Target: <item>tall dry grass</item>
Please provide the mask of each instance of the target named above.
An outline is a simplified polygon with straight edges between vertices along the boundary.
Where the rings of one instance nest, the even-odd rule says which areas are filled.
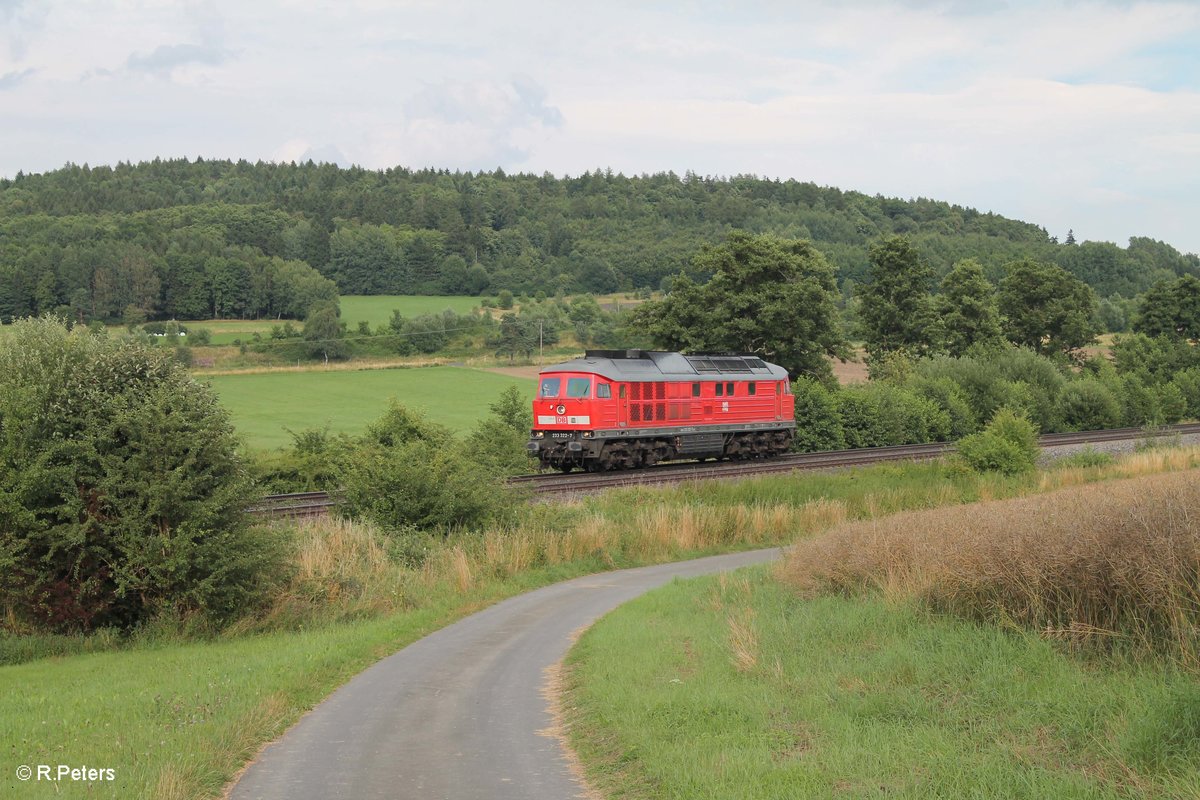
[[[1128,643],[1136,649],[1168,653],[1193,669],[1200,666],[1200,474],[1186,471],[1077,486],[1030,497],[896,514],[888,517],[848,523],[792,547],[779,572],[785,581],[805,592],[877,590],[897,601],[917,600],[934,609],[974,619],[1018,625],[1075,643]],[[1135,462],[1128,470],[1151,469],[1151,465]]]
[[[590,561],[603,568],[656,561],[705,550],[782,543],[796,535],[821,531],[849,517],[845,502],[818,500],[800,506],[764,505],[713,507],[698,505],[649,505],[619,520],[599,511],[580,516],[566,526],[534,523],[467,534],[399,541],[369,523],[333,518],[294,522],[281,532],[294,538],[290,575],[263,613],[246,617],[227,631],[231,634],[290,625],[305,621],[349,619],[419,607],[441,593],[467,594],[491,580],[508,578],[535,569]]]

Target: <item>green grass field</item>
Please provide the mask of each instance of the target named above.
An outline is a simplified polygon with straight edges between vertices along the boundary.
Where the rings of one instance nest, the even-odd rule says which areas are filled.
[[[385,296],[344,296],[340,298],[341,319],[347,323],[348,330],[353,333],[360,321],[366,321],[374,328],[390,321],[392,309],[398,309],[405,318],[432,313],[440,313],[449,308],[459,313],[469,313],[471,309],[479,307],[481,298],[464,296],[443,296],[389,295]],[[215,345],[230,345],[237,339],[248,343],[255,332],[264,338],[268,337],[273,326],[282,325],[284,321],[271,319],[249,320],[184,320],[186,326],[196,328],[206,328],[212,332],[211,343]],[[292,324],[299,330],[303,325],[303,320],[291,320]],[[114,326],[114,330],[124,331],[124,326]]]
[[[468,296],[444,296],[382,295],[380,296],[343,296],[340,301],[341,319],[347,322],[349,328],[352,332],[360,321],[368,321],[373,328],[389,322],[393,310],[399,310],[402,316],[409,318],[424,314],[439,314],[449,308],[459,314],[469,313],[472,309],[480,306],[481,298]]]
[[[466,430],[488,414],[488,408],[508,386],[518,386],[532,402],[535,382],[474,369],[447,367],[401,369],[308,371],[212,376],[203,379],[215,389],[250,448],[274,449],[291,443],[289,432],[328,426],[331,432],[357,433],[382,414],[391,398],[407,406],[426,411],[430,419],[456,430]]]
[[[593,782],[606,796],[628,798],[915,798],[1121,798],[1194,797],[1200,782],[1200,747],[1196,739],[1200,692],[1191,676],[1162,666],[1090,662],[1071,657],[1039,637],[937,616],[878,598],[823,597],[804,600],[760,568],[732,577],[679,582],[622,606],[587,632],[568,658],[566,706],[574,743]]]

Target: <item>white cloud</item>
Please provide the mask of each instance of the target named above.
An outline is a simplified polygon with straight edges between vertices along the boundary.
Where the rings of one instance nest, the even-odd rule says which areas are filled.
[[[990,209],[1085,237],[1114,239],[1142,233],[1200,251],[1193,186],[1200,184],[1200,56],[1190,44],[1200,32],[1200,4],[1188,2],[898,2],[705,4],[677,7],[629,2],[602,4],[348,1],[317,6],[297,0],[189,3],[137,0],[106,4],[37,4],[0,0],[0,25],[22,43],[23,55],[0,59],[6,125],[0,131],[0,175],[55,167],[68,160],[100,162],[177,155],[351,161],[375,168],[395,165],[568,172],[607,166],[628,172],[760,173],[901,196],[925,196]]]

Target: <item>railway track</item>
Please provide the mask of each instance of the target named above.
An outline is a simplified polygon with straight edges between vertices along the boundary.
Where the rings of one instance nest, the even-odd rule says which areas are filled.
[[[327,492],[321,491],[268,495],[246,508],[249,513],[256,516],[271,518],[297,518],[327,515],[336,502]]]
[[[700,479],[728,479],[805,470],[842,468],[898,460],[929,460],[948,454],[955,449],[954,443],[932,443],[813,453],[790,454],[772,459],[667,464],[636,470],[603,473],[537,474],[516,476],[508,480],[511,485],[528,487],[535,496],[571,495],[591,493],[609,488],[668,484]],[[1131,428],[1042,435],[1038,443],[1044,448],[1081,444],[1094,444],[1147,438],[1200,434],[1200,423],[1189,423],[1163,427],[1151,433],[1141,428]],[[248,508],[251,513],[260,516],[298,518],[327,514],[335,502],[325,491],[292,494],[270,495]]]

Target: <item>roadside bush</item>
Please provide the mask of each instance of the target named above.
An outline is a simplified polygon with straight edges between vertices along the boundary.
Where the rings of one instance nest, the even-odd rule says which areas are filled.
[[[853,449],[880,446],[888,444],[884,425],[876,396],[861,387],[855,386],[842,389],[833,396],[833,404],[839,421],[845,447]]]
[[[866,390],[874,395],[885,442],[890,445],[910,444],[943,441],[949,438],[951,427],[951,417],[935,403],[908,389],[886,383],[870,384]]]
[[[1184,416],[1191,419],[1200,419],[1200,368],[1189,368],[1178,373],[1172,381],[1180,391],[1185,401],[1185,407]]]
[[[168,353],[68,327],[52,318],[16,322],[0,353],[0,601],[14,620],[39,628],[68,632],[105,627],[130,628],[168,610],[200,611],[218,618],[243,610],[265,591],[281,553],[269,536],[246,526],[243,510],[252,490],[237,455],[234,430],[210,389],[193,381]]]
[[[380,418],[368,425],[362,437],[361,441],[387,448],[391,448],[419,441],[440,445],[448,445],[454,440],[448,428],[428,420],[421,412],[407,408],[393,398],[389,402],[388,407]]]
[[[915,373],[920,378],[935,380],[947,379],[957,384],[979,421],[989,420],[1001,407],[1022,408],[1041,431],[1057,430],[1061,424],[1059,398],[1068,381],[1061,369],[1050,359],[1023,348],[1005,347],[978,351],[959,358],[943,356],[923,360],[916,365]]]
[[[931,378],[917,377],[906,383],[905,387],[932,402],[947,415],[950,425],[948,438],[956,440],[977,431],[979,423],[974,410],[958,385],[948,378]]]
[[[1131,427],[1148,425],[1152,426],[1173,424],[1179,421],[1187,410],[1188,403],[1179,385],[1175,383],[1145,384],[1138,374],[1123,375],[1120,382],[1122,393],[1122,419],[1124,424]]]
[[[251,454],[247,465],[254,479],[256,490],[265,494],[323,490],[337,487],[342,463],[353,445],[350,438],[344,434],[333,435],[326,429],[308,429],[297,432],[289,431],[293,441],[292,446],[285,450],[267,453],[257,452]]]
[[[1008,408],[998,411],[992,421],[982,432],[964,438],[958,442],[958,452],[965,462],[973,469],[979,472],[993,471],[1011,475],[1033,470],[1039,450],[1037,442],[1037,431],[1033,424],[1024,416]]]
[[[801,377],[791,385],[795,402],[794,415],[797,425],[792,449],[799,452],[815,452],[840,449],[846,446],[836,401],[837,389],[831,390],[812,378]]]
[[[1170,425],[1178,423],[1183,417],[1187,409],[1187,401],[1179,385],[1174,382],[1168,382],[1155,387],[1155,391],[1159,417],[1158,424]]]
[[[385,414],[368,428],[345,461],[340,474],[343,493],[342,512],[348,516],[362,517],[392,531],[408,526],[424,529],[476,528],[507,517],[514,507],[515,495],[504,483],[506,456],[498,452],[493,440],[482,453],[478,441],[457,442],[447,429],[392,400]],[[505,422],[493,415],[490,435],[506,434],[511,445],[516,443],[515,419]],[[502,400],[496,404],[503,412],[512,405]]]
[[[1043,433],[1061,428],[1060,397],[1068,382],[1062,368],[1051,359],[1024,348],[1001,348],[988,355],[987,362],[993,365],[1006,380],[1024,384],[1029,394],[1028,408],[1031,419]]]
[[[1095,378],[1082,378],[1067,385],[1061,396],[1062,413],[1065,429],[1075,431],[1100,430],[1119,426],[1121,419],[1121,404],[1108,387]]]
[[[1161,337],[1152,338],[1140,333],[1136,333],[1116,337],[1112,349],[1117,372],[1124,376],[1132,375],[1138,377],[1142,383],[1149,385],[1170,381],[1175,374],[1190,368],[1200,367],[1200,349],[1183,340]]]
[[[391,447],[365,444],[352,455],[343,474],[343,494],[342,512],[349,516],[365,518],[390,531],[409,526],[425,530],[476,529],[509,516],[514,507],[514,495],[486,465],[469,457],[460,445],[445,447],[423,439]]]

